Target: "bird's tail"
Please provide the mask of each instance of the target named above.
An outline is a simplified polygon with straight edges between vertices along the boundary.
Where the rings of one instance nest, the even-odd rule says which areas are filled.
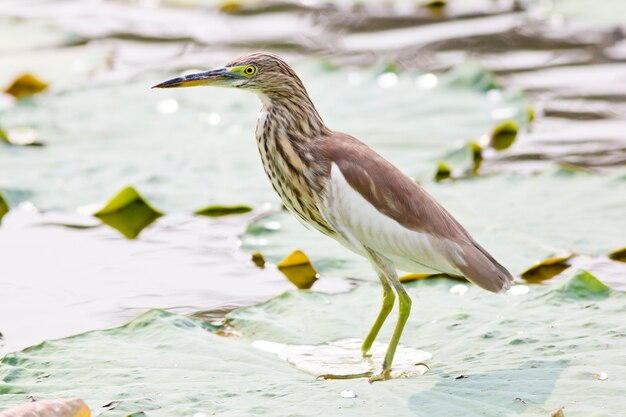
[[[463,259],[464,263],[457,263],[457,267],[461,270],[467,279],[484,289],[493,292],[502,292],[510,289],[513,282],[513,278],[509,271],[492,257],[485,249],[472,239],[469,243],[463,246]]]

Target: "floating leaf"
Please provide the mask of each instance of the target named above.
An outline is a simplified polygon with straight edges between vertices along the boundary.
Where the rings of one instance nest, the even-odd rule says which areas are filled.
[[[195,212],[195,214],[200,215],[211,217],[219,217],[229,215],[246,213],[252,211],[252,208],[248,206],[242,205],[228,206],[214,205],[202,209]]]
[[[499,151],[505,150],[511,146],[515,142],[518,132],[518,125],[512,121],[508,121],[501,124],[494,129],[491,135],[490,146]]]
[[[317,272],[306,255],[302,251],[296,250],[284,259],[277,265],[279,270],[286,276],[288,280],[294,284],[298,289],[309,289],[317,279]]]
[[[430,279],[449,279],[461,281],[466,282],[465,278],[443,274],[429,274],[409,273],[399,277],[400,282],[405,283],[419,280]]]
[[[10,208],[8,204],[4,198],[0,192],[0,225],[3,217],[9,212]]]
[[[549,279],[559,274],[563,271],[571,266],[570,262],[572,255],[565,257],[557,257],[545,259],[541,262],[530,267],[521,273],[521,278],[529,282],[538,283]]]
[[[90,410],[82,399],[75,398],[73,399],[67,399],[49,400],[29,402],[6,411],[0,412],[0,417],[91,417]]]
[[[473,163],[471,171],[473,175],[477,175],[481,165],[483,161],[482,148],[478,143],[474,142],[470,142],[469,144],[472,154],[472,159]]]
[[[6,93],[11,95],[19,99],[28,96],[44,91],[48,86],[48,84],[42,81],[35,76],[31,74],[26,73],[17,78],[5,91]]]
[[[609,253],[608,257],[613,260],[615,261],[622,262],[626,262],[626,248],[622,248]]]
[[[93,215],[98,218],[106,224],[116,229],[129,239],[133,239],[137,237],[142,230],[148,226],[158,218],[162,216],[160,212],[151,207],[138,193],[134,188],[129,186],[125,188],[120,192],[103,208]]]
[[[559,293],[573,299],[601,299],[609,297],[612,291],[611,289],[597,279],[596,277],[585,271],[579,271],[564,285],[558,290]]]
[[[448,165],[444,162],[439,162],[435,176],[435,181],[438,182],[442,181],[451,177],[451,169],[449,165]]]
[[[256,266],[260,268],[264,268],[266,262],[261,252],[254,252],[251,256],[252,261]]]

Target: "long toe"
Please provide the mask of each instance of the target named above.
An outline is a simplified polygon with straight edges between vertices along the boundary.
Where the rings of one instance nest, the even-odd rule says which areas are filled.
[[[372,377],[373,373],[371,372],[362,372],[364,373],[350,374],[343,374],[339,375],[331,374],[325,374],[319,376],[315,379],[332,380],[355,379]]]
[[[369,378],[369,382],[371,383],[379,381],[383,381],[391,379],[391,369],[385,369],[378,373],[373,375]]]

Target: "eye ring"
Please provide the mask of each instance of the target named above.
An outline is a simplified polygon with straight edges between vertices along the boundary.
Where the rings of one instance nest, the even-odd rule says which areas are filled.
[[[251,65],[246,67],[245,67],[243,71],[245,75],[251,76],[255,74],[256,72],[256,67],[255,67]]]

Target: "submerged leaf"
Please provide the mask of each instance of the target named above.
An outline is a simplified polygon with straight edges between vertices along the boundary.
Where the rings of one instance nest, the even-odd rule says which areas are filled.
[[[435,174],[435,181],[438,182],[442,181],[451,177],[451,169],[449,165],[448,165],[444,162],[439,162],[436,173]]]
[[[31,74],[27,73],[17,78],[13,82],[5,91],[6,93],[11,95],[19,99],[28,96],[44,91],[48,86],[48,84],[39,79],[35,76]]]
[[[261,252],[254,252],[251,256],[252,261],[256,266],[260,268],[264,268],[266,262]]]
[[[622,262],[626,262],[626,248],[622,248],[609,253],[608,257],[611,259],[615,261]]]
[[[148,226],[158,218],[162,216],[160,212],[151,207],[138,193],[134,188],[129,186],[125,188],[120,192],[103,208],[93,215],[98,218],[106,224],[116,229],[129,239],[133,239],[137,237],[142,230]]]
[[[563,271],[571,266],[571,261],[572,255],[565,257],[561,257],[549,258],[542,261],[541,262],[530,267],[521,273],[521,278],[529,282],[538,283],[549,279],[559,274]]]
[[[252,211],[251,207],[243,205],[229,206],[214,205],[199,210],[194,213],[200,215],[212,217],[217,217],[236,214],[241,214],[246,213]]]
[[[0,412],[0,417],[91,417],[90,410],[82,399],[74,398],[72,399],[65,399],[38,401],[29,402],[2,412]]]
[[[512,121],[508,121],[501,124],[494,129],[491,136],[490,146],[499,151],[505,150],[511,146],[515,142],[518,132],[518,125]]]
[[[279,270],[286,276],[288,280],[294,284],[298,289],[309,289],[317,279],[317,272],[306,255],[302,251],[296,250],[284,259],[277,265]]]
[[[0,225],[3,217],[9,212],[10,208],[8,204],[4,198],[0,192]]]

